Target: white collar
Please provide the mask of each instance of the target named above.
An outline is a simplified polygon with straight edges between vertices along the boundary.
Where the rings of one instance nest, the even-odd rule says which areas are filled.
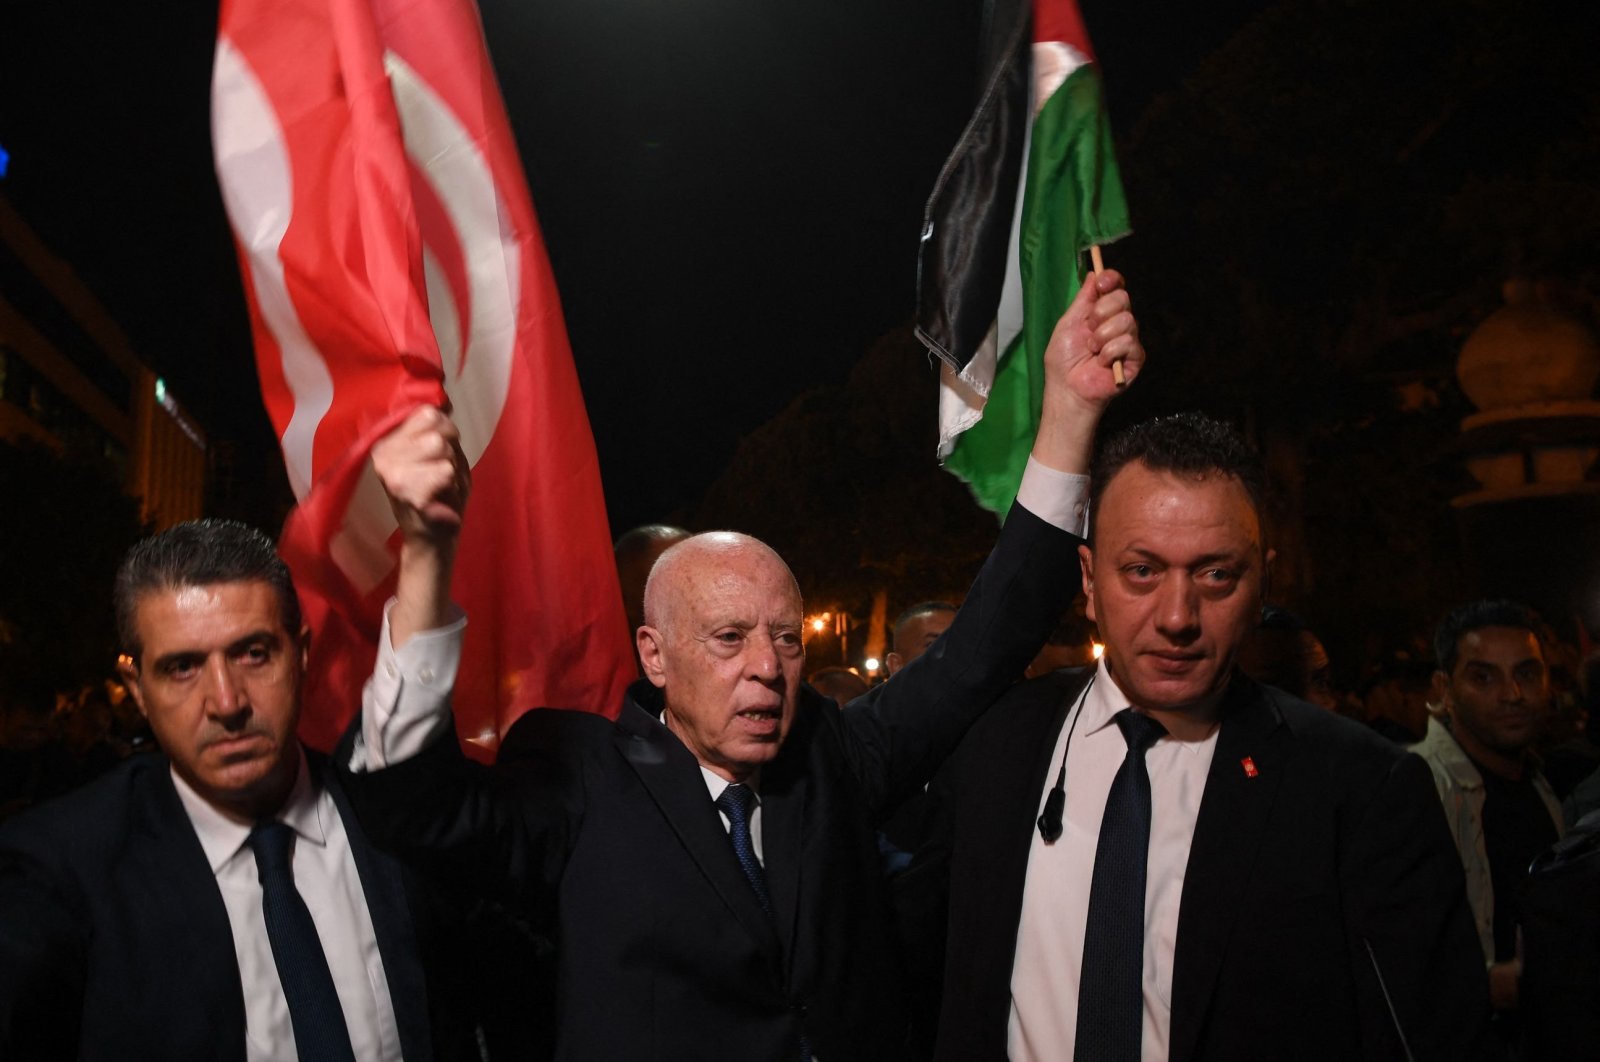
[[[1110,672],[1107,661],[1103,655],[1098,663],[1093,685],[1079,710],[1082,714],[1081,727],[1087,735],[1114,724],[1115,715],[1132,705]],[[1181,741],[1170,734],[1163,734],[1155,744],[1175,745],[1189,753],[1198,755],[1220,730],[1219,723],[1212,726],[1203,738],[1193,741]]]
[[[175,788],[204,851],[213,873],[217,873],[244,845],[255,823],[213,805],[193,789],[174,769],[171,773]],[[296,751],[299,758],[296,780],[283,806],[271,817],[287,824],[303,839],[320,846],[326,844],[326,829],[322,817],[321,789],[313,781],[303,750],[297,746]]]

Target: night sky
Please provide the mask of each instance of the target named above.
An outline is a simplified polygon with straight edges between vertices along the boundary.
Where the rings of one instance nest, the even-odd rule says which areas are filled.
[[[599,450],[613,528],[662,518],[694,499],[726,463],[737,440],[807,389],[839,383],[871,340],[910,318],[922,203],[975,98],[979,4],[974,0],[679,0],[552,0],[540,3],[485,0],[485,26],[554,265]],[[100,1],[11,4],[0,32],[0,141],[12,158],[0,189],[54,251],[71,262],[214,440],[234,443],[248,494],[267,512],[282,486],[269,426],[256,392],[244,301],[210,160],[208,94],[216,12],[205,4],[145,6]],[[1086,4],[1085,15],[1105,72],[1115,126],[1125,133],[1154,96],[1171,89],[1260,5],[1258,0],[1226,0],[1208,5]]]

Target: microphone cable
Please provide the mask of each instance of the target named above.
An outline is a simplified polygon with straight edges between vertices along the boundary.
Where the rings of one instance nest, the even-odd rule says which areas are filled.
[[[1054,844],[1062,834],[1064,826],[1063,820],[1067,758],[1076,725],[1098,673],[1098,665],[1088,681],[1073,710],[1056,784],[1047,798],[1044,809],[1037,819],[1037,824],[1041,837],[1047,845]]]

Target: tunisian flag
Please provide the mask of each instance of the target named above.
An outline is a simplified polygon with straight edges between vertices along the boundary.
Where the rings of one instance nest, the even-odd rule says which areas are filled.
[[[526,709],[546,704],[616,713],[634,669],[613,560],[595,450],[546,254],[472,0],[223,0],[214,69],[213,139],[220,184],[238,246],[252,320],[260,382],[298,502],[279,543],[295,577],[313,637],[301,732],[308,744],[330,749],[358,709],[361,687],[373,665],[383,603],[393,590],[398,536],[390,508],[367,459],[372,445],[419,404],[449,401],[475,478],[452,591],[471,619],[455,700],[458,730],[468,749],[487,759],[507,727]]]

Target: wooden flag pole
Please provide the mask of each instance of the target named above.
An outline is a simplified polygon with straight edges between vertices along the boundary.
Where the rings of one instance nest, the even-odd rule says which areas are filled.
[[[1091,255],[1092,267],[1094,274],[1098,274],[1104,271],[1104,265],[1100,245],[1092,245],[1089,250]],[[1118,388],[1126,387],[1126,380],[1121,359],[1120,358],[1112,362],[1112,371],[1115,384]]]

